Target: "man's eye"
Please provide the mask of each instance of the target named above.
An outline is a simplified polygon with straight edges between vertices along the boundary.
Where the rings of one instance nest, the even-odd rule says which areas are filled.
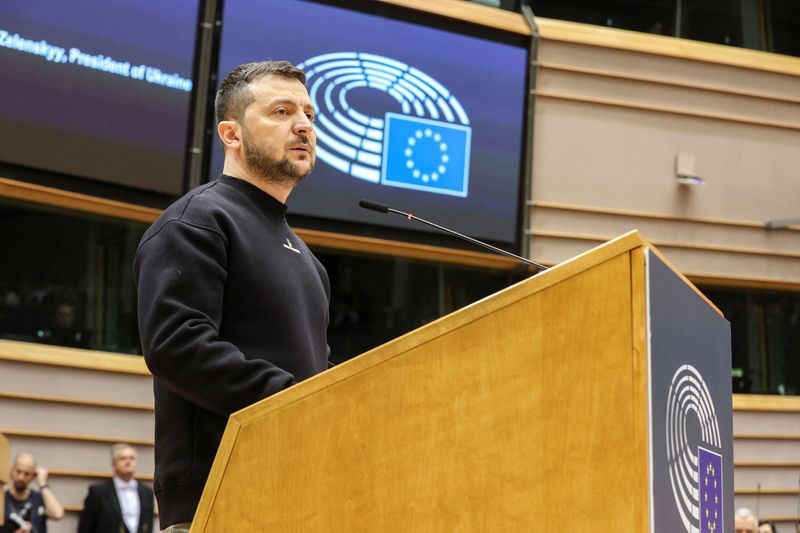
[[[284,115],[288,114],[288,110],[285,108],[278,108],[273,112],[276,114],[280,115]]]
[[[308,119],[310,122],[314,122],[315,116],[313,113],[306,113],[306,115]]]

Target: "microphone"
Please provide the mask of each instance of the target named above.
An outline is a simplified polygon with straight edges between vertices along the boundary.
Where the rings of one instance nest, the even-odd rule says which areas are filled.
[[[540,272],[545,270],[549,267],[507,251],[447,228],[408,213],[394,209],[384,204],[364,199],[359,200],[359,206],[363,208],[381,213],[393,213],[404,216],[409,220],[414,220],[435,228],[446,233],[453,235],[469,242],[485,248],[497,253],[511,257],[529,265],[536,267]]]
[[[390,208],[387,205],[379,203],[364,199],[359,200],[359,206],[366,209],[371,210],[382,213],[388,213]]]

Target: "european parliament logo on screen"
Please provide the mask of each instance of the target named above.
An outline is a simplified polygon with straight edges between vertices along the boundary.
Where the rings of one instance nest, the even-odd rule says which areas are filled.
[[[316,108],[317,157],[338,170],[355,178],[390,186],[462,197],[468,196],[471,131],[469,118],[456,97],[434,78],[412,66],[384,56],[355,52],[337,52],[311,57],[298,65],[306,74],[310,97]],[[384,92],[399,104],[402,113],[388,111],[377,117],[360,111],[348,101],[348,93],[358,88],[369,88]]]

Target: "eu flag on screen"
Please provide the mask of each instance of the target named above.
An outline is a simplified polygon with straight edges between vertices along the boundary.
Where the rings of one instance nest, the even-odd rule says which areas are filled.
[[[470,153],[471,127],[387,112],[384,123],[384,135],[383,164],[381,178],[381,184],[428,192],[463,197],[468,197],[469,157]]]
[[[698,453],[699,459],[698,464],[700,507],[700,533],[723,533],[722,486],[722,456],[698,446]]]

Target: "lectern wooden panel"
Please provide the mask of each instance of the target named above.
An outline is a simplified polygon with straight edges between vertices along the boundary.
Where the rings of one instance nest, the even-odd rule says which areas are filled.
[[[232,415],[195,518],[192,531],[376,531],[534,531],[545,525],[565,530],[648,531],[650,519],[646,297],[644,262],[646,242],[634,232],[480,301]]]
[[[10,452],[10,444],[6,437],[2,434],[0,434],[0,486],[10,481],[10,459],[11,461]],[[4,506],[5,502],[5,498],[0,498],[0,525],[4,525],[5,511]]]

